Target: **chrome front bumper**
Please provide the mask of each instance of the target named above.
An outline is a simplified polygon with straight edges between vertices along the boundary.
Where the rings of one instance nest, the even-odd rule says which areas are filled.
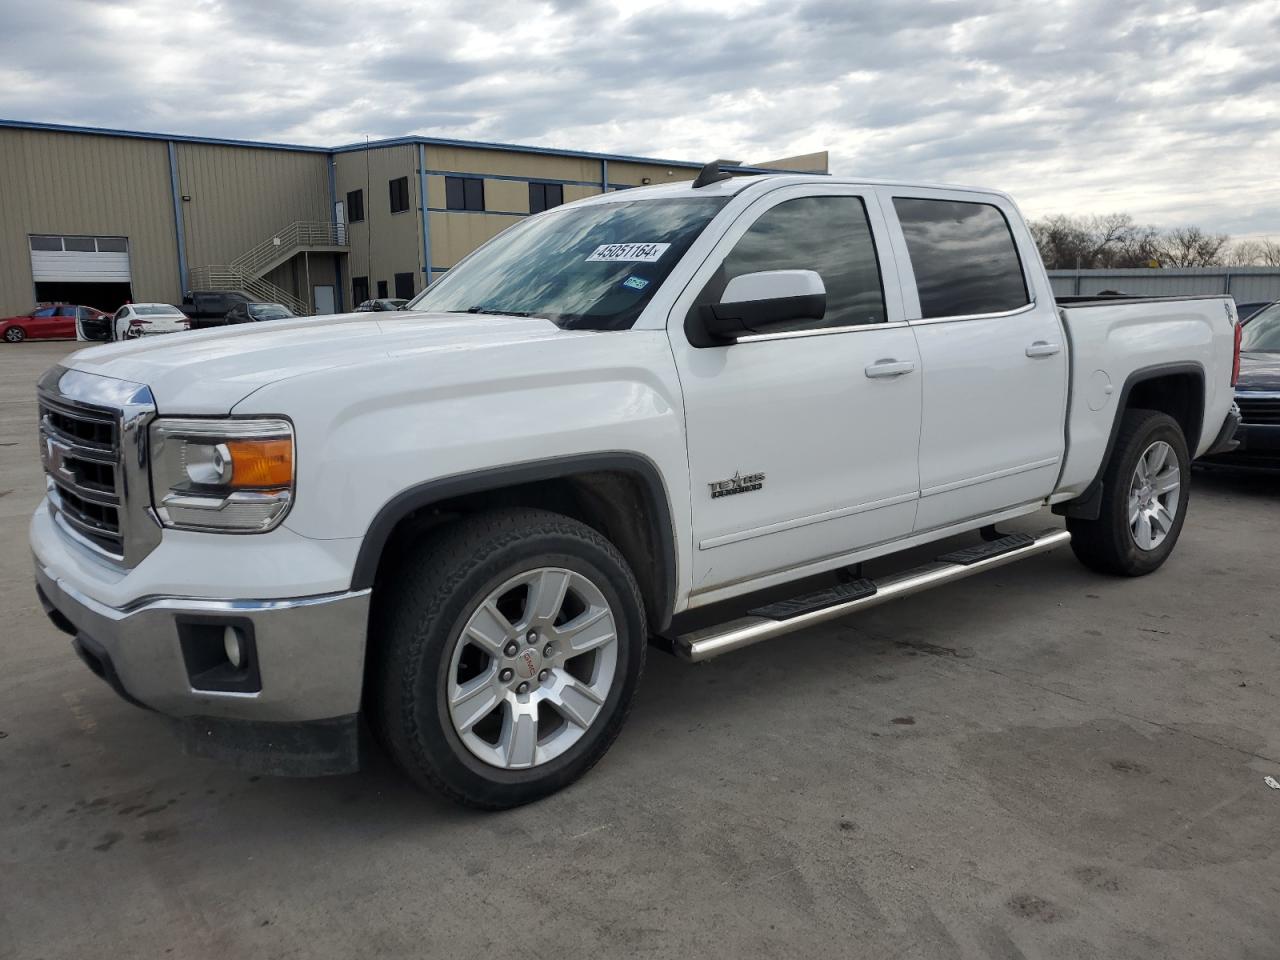
[[[121,610],[103,605],[56,578],[37,561],[35,575],[42,602],[54,623],[68,633],[88,638],[92,647],[105,655],[123,693],[142,705],[175,717],[195,716],[270,722],[310,721],[354,714],[359,710],[370,590],[281,600],[216,600],[174,597],[148,598]],[[191,626],[219,629],[223,624],[235,626],[252,639],[258,680],[256,690],[202,689],[182,643]]]

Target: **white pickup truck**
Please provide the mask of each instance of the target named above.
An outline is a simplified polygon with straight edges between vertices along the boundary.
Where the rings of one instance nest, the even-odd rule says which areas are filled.
[[[89,666],[129,700],[174,718],[189,750],[269,772],[312,775],[356,768],[363,716],[411,778],[477,807],[502,809],[566,786],[603,756],[626,717],[652,637],[693,662],[1066,544],[1092,569],[1131,576],[1156,570],[1175,546],[1187,509],[1190,460],[1231,445],[1237,322],[1228,297],[1056,302],[1028,230],[1009,196],[990,190],[789,175],[732,177],[710,164],[695,182],[610,193],[529,217],[478,249],[399,313],[352,315],[196,333],[86,349],[47,373],[37,388],[47,493],[29,528],[41,602]],[[860,562],[971,530],[975,545],[878,581],[861,576]],[[1051,505],[1067,528],[1004,537],[994,525]],[[681,632],[682,613],[737,597],[738,615],[710,628]],[[767,604],[748,595],[819,574],[829,586]]]

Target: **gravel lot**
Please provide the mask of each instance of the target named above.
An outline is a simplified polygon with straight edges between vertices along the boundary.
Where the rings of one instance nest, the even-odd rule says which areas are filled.
[[[0,958],[473,957],[1099,957],[1280,957],[1280,793],[1262,782],[1280,769],[1280,478],[1198,473],[1183,541],[1161,573],[1131,582],[1092,576],[1065,550],[694,668],[653,651],[631,722],[604,763],[573,788],[534,806],[491,816],[463,811],[411,789],[379,755],[362,774],[313,782],[261,779],[182,755],[162,719],[125,704],[81,664],[35,603],[25,525],[43,490],[35,440],[34,379],[73,345],[33,343],[0,347]],[[1020,526],[1032,530],[1057,523],[1048,513]]]

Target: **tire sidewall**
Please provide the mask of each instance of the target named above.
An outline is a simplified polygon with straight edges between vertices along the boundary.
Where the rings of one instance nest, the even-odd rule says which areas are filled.
[[[1118,460],[1112,502],[1113,522],[1116,526],[1115,533],[1125,565],[1136,574],[1148,573],[1162,565],[1174,548],[1181,533],[1190,498],[1190,456],[1183,433],[1174,419],[1162,414],[1150,418],[1147,426],[1135,434],[1131,443]],[[1172,529],[1159,546],[1149,551],[1141,549],[1133,538],[1128,518],[1128,498],[1134,472],[1140,459],[1153,443],[1163,441],[1169,444],[1178,460],[1180,483],[1179,500]]]
[[[467,784],[466,792],[500,806],[511,806],[513,793],[523,794],[515,803],[550,793],[573,781],[596,762],[616,736],[638,682],[646,639],[643,612],[634,601],[635,589],[629,574],[607,551],[590,542],[554,534],[540,534],[502,547],[468,574],[435,613],[428,611],[427,634],[414,675],[414,719],[420,743],[414,746],[447,782]],[[510,578],[535,567],[560,567],[579,573],[600,589],[614,614],[618,630],[618,650],[614,682],[594,723],[574,745],[550,762],[529,769],[507,770],[485,763],[465,746],[452,724],[447,705],[447,687],[455,643],[481,601]]]

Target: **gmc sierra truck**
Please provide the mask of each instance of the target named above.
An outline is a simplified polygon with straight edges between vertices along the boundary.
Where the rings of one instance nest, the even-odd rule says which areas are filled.
[[[1168,558],[1186,518],[1192,458],[1230,448],[1237,421],[1231,390],[1239,343],[1233,300],[1224,297],[1056,302],[1028,229],[1010,197],[992,190],[787,175],[734,177],[710,164],[694,182],[609,193],[531,216],[489,241],[398,312],[288,321],[84,349],[47,373],[37,387],[47,493],[29,528],[40,600],[84,661],[129,701],[172,718],[189,751],[277,774],[349,772],[358,766],[364,720],[412,779],[481,809],[520,805],[569,784],[599,760],[617,735],[636,691],[650,639],[694,662],[1069,544],[1082,562],[1106,575],[1147,575]],[[974,544],[878,580],[861,576],[861,562],[967,532]],[[1052,506],[1066,528],[1003,536],[995,525]],[[737,616],[688,630],[686,612],[736,598]]]

